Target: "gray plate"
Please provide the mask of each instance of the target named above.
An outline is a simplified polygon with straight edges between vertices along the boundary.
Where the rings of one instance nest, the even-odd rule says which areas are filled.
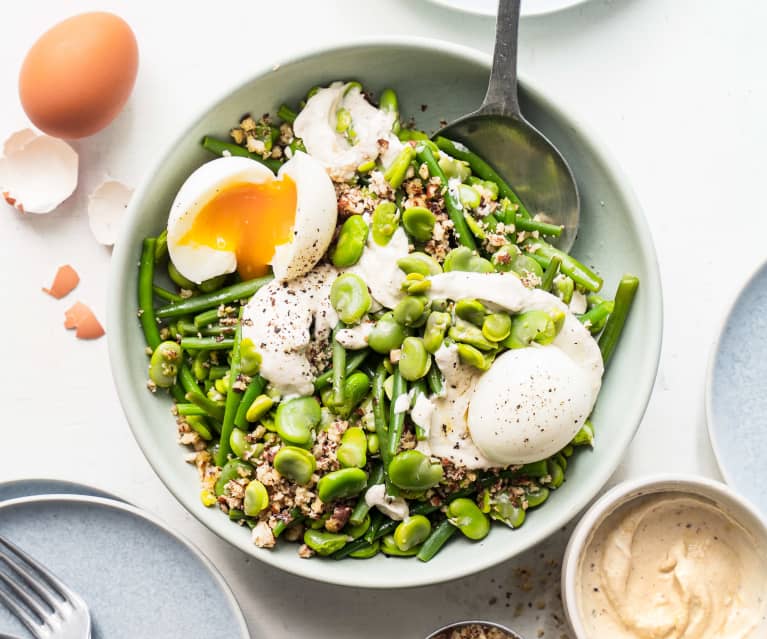
[[[752,502],[763,515],[767,517],[767,484],[763,480],[767,454],[767,263],[758,269],[741,290],[727,315],[710,363],[707,386],[707,415],[710,438],[720,469],[727,483]]]
[[[99,497],[125,502],[123,499],[103,490],[75,482],[53,479],[22,479],[0,483],[0,502],[17,498],[40,495],[83,495]]]
[[[93,639],[134,639],[138,637],[157,639],[248,639],[249,635],[243,616],[227,585],[207,559],[195,548],[169,531],[161,522],[125,503],[100,497],[58,494],[21,497],[0,502],[0,533],[40,560],[86,599],[91,609],[94,624]],[[0,605],[0,632],[29,637],[25,629]]]

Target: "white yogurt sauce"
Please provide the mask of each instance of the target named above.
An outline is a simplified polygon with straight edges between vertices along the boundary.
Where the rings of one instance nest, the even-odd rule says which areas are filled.
[[[370,508],[375,507],[381,512],[396,521],[401,521],[409,516],[409,508],[405,499],[401,497],[392,497],[386,494],[385,484],[377,484],[369,488],[365,494],[365,502]]]
[[[340,344],[347,350],[359,350],[365,348],[368,342],[368,338],[374,325],[372,321],[365,321],[355,326],[345,328],[337,331],[335,339]]]
[[[260,374],[269,381],[276,391],[286,397],[313,395],[316,371],[308,359],[311,351],[327,341],[338,318],[329,301],[330,288],[339,272],[331,266],[323,265],[314,269],[305,275],[287,282],[272,281],[257,292],[243,310],[242,339],[251,339],[262,358]]]
[[[332,178],[337,181],[348,181],[354,177],[357,167],[366,162],[377,159],[380,155],[385,168],[402,149],[402,144],[392,131],[395,114],[385,112],[371,105],[356,86],[350,88],[348,84],[336,82],[327,87],[319,89],[308,101],[294,122],[294,133],[303,140],[308,153],[325,164]],[[352,127],[356,134],[356,141],[352,146],[343,133],[336,132],[337,111],[341,108],[347,109],[351,115]],[[380,145],[379,140],[385,141]]]
[[[373,298],[382,305],[388,308],[394,308],[404,295],[401,286],[406,274],[397,266],[397,260],[408,255],[409,241],[403,228],[399,227],[387,244],[382,246],[375,242],[370,234],[365,248],[359,261],[347,270],[359,276],[366,282]]]

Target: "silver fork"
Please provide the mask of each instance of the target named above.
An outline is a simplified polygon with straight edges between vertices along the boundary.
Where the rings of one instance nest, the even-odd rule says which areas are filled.
[[[7,589],[0,589],[0,600],[29,630],[36,639],[91,639],[91,619],[88,607],[84,600],[41,564],[0,535],[0,567],[3,563],[10,570],[6,571],[0,570],[0,581]],[[36,594],[34,598],[29,592]]]

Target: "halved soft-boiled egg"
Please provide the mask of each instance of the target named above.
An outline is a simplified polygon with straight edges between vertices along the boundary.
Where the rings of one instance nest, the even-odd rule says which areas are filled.
[[[277,280],[290,280],[309,272],[323,256],[332,240],[337,218],[337,205],[334,187],[322,164],[305,153],[299,152],[281,167],[276,177],[263,165],[249,158],[232,156],[215,159],[199,167],[183,184],[172,205],[168,221],[168,249],[174,265],[183,276],[196,283],[237,270],[244,280],[267,274],[271,265]]]

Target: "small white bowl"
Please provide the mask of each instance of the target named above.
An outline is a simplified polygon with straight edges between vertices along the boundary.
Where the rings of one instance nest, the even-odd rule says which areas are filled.
[[[767,523],[749,502],[722,483],[700,477],[688,475],[662,474],[622,482],[607,492],[587,510],[572,533],[563,559],[562,580],[562,596],[564,609],[576,639],[595,639],[588,635],[582,622],[578,601],[577,577],[580,570],[580,562],[591,539],[604,520],[623,505],[641,496],[668,492],[683,493],[706,498],[714,502],[720,509],[752,535],[756,541],[767,545]],[[767,636],[767,622],[764,622],[755,636]]]

